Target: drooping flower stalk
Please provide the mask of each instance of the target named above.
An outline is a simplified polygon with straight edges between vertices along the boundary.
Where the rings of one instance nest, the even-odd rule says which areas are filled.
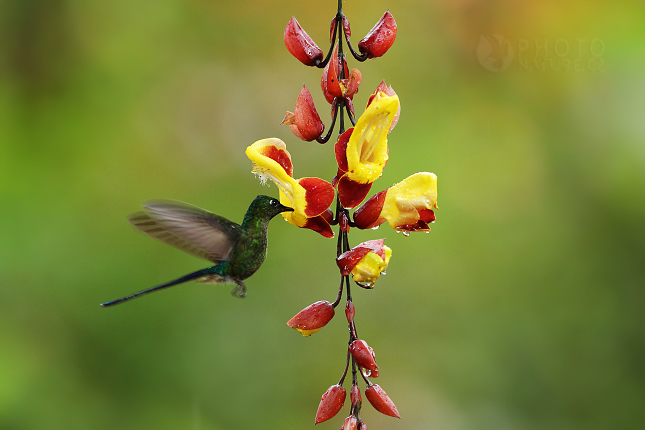
[[[330,27],[330,45],[323,59],[323,52],[293,16],[284,32],[285,46],[294,57],[304,65],[322,69],[321,88],[325,99],[331,106],[331,120],[327,128],[321,120],[309,90],[303,86],[293,112],[287,112],[283,121],[298,139],[323,143],[330,141],[337,123],[338,138],[333,148],[337,164],[337,172],[331,183],[319,178],[293,179],[293,166],[285,143],[276,138],[260,140],[247,148],[247,155],[253,162],[253,170],[262,180],[271,179],[279,188],[281,203],[295,210],[283,215],[287,221],[298,227],[311,229],[328,238],[334,236],[332,227],[337,226],[336,258],[340,273],[340,284],[334,302],[318,301],[298,312],[287,324],[307,337],[323,328],[335,316],[335,310],[345,294],[345,308],[349,337],[344,369],[338,383],[333,385],[323,394],[315,419],[316,424],[332,418],[341,410],[347,396],[343,384],[351,368],[350,412],[342,428],[348,430],[366,430],[367,426],[360,418],[361,400],[358,377],[359,373],[366,384],[365,395],[377,411],[399,418],[398,410],[387,394],[369,379],[380,376],[374,352],[365,340],[359,338],[355,321],[356,311],[352,296],[350,275],[357,286],[371,289],[390,263],[392,250],[384,244],[384,239],[366,241],[352,248],[349,241],[349,231],[353,228],[375,228],[387,221],[396,232],[429,231],[428,224],[434,222],[436,205],[436,175],[426,172],[416,173],[403,181],[375,194],[360,206],[388,163],[388,136],[397,124],[401,110],[398,94],[383,81],[369,97],[364,111],[357,119],[354,108],[354,97],[358,92],[362,77],[358,69],[349,70],[344,48],[359,62],[383,56],[396,40],[397,25],[391,13],[387,10],[376,24],[358,44],[356,50],[350,41],[351,31],[349,20],[343,13],[342,0],[338,0],[338,8]],[[345,115],[352,126],[346,129]],[[330,209],[335,196],[335,210]]]

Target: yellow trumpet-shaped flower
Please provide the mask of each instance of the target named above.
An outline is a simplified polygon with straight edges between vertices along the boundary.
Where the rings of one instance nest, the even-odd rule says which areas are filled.
[[[329,222],[332,218],[330,206],[334,198],[334,189],[330,183],[318,178],[302,178],[297,180],[292,177],[293,169],[290,155],[286,148],[286,144],[282,140],[275,138],[261,139],[247,148],[246,154],[253,163],[252,172],[258,175],[263,183],[268,179],[272,180],[279,188],[280,201],[283,205],[293,208],[295,211],[283,214],[284,219],[296,226],[311,229],[326,237],[334,237]]]
[[[353,181],[362,184],[372,183],[381,175],[388,158],[387,136],[399,106],[399,100],[397,95],[388,96],[384,93],[379,91],[364,112],[359,118],[352,132],[348,142],[346,151],[347,163],[347,177]]]

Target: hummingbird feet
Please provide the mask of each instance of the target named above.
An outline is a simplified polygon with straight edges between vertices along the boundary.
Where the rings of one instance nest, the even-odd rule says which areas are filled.
[[[216,273],[212,273],[204,276],[196,280],[198,283],[213,284],[237,284],[234,288],[231,293],[234,297],[241,298],[246,297],[247,292],[245,284],[241,281],[233,278],[229,276],[221,275]]]
[[[233,296],[238,298],[242,298],[246,297],[247,291],[246,293],[246,288],[245,284],[241,281],[235,281],[236,286],[235,287],[231,292]]]

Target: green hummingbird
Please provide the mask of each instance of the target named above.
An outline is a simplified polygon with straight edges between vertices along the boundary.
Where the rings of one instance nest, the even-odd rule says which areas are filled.
[[[246,296],[246,286],[242,281],[255,273],[265,260],[267,253],[267,237],[269,221],[278,214],[293,209],[283,205],[276,199],[261,194],[253,200],[246,213],[241,226],[221,216],[188,204],[167,200],[153,201],[143,204],[144,210],[131,215],[127,218],[135,227],[152,237],[198,257],[204,258],[216,264],[215,265],[186,275],[171,281],[133,294],[128,296],[101,304],[104,308],[165,288],[192,280],[203,283],[233,283],[237,285],[232,292],[234,296],[242,298]]]

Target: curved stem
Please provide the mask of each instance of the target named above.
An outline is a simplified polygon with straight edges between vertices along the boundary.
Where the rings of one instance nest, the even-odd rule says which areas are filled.
[[[328,142],[331,137],[335,124],[339,111],[339,104],[337,104],[334,110],[334,111],[331,124],[327,134],[323,137],[319,136],[316,139],[316,141],[322,144]],[[341,125],[342,123],[342,119],[343,115],[341,110]]]
[[[363,62],[368,59],[368,54],[366,53],[362,54],[362,55],[357,53],[354,49],[350,42],[348,37],[346,35],[345,37],[346,41],[350,52],[355,59],[360,62]]]

